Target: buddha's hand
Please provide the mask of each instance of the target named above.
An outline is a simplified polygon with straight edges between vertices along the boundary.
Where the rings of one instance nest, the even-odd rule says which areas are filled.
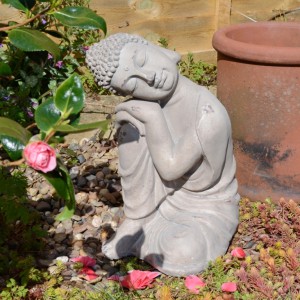
[[[124,118],[127,114],[129,120],[130,117],[129,123],[130,122],[132,122],[132,118],[133,118],[145,124],[151,121],[154,121],[160,115],[162,115],[162,110],[159,104],[155,102],[146,101],[138,100],[129,100],[131,101],[124,102],[118,105],[117,105],[116,109],[117,117],[117,121],[120,121],[120,118]],[[123,113],[126,112],[126,114]]]

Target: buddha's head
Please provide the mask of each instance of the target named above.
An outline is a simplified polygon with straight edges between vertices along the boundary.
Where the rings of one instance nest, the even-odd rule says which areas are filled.
[[[89,67],[92,71],[98,84],[103,87],[123,95],[131,95],[138,99],[151,100],[161,100],[169,96],[175,90],[178,79],[178,75],[177,64],[180,59],[179,54],[175,52],[155,45],[147,41],[140,36],[123,33],[119,33],[110,36],[91,47],[87,52],[87,56],[86,60]]]

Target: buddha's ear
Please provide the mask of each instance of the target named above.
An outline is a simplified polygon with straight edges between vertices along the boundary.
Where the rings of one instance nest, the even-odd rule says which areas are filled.
[[[181,60],[181,55],[178,53],[172,50],[167,49],[156,45],[153,45],[156,47],[161,51],[167,56],[176,64]]]

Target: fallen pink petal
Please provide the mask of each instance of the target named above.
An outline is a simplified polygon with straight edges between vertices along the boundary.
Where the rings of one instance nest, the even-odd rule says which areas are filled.
[[[241,247],[237,247],[235,248],[231,251],[231,255],[234,257],[241,258],[245,258],[246,254],[242,248]]]
[[[71,261],[73,262],[77,262],[82,263],[83,267],[92,267],[96,264],[96,260],[88,256],[78,256],[80,257],[72,258]]]
[[[235,282],[226,282],[222,284],[221,288],[223,292],[235,292],[237,290],[237,286]]]
[[[90,281],[95,279],[99,277],[98,276],[92,269],[88,267],[83,267],[85,268],[82,268],[79,272],[80,275],[84,275],[84,277],[85,279]]]
[[[200,289],[204,287],[207,284],[204,281],[197,276],[195,275],[190,275],[186,277],[185,281],[185,285],[187,289],[191,291],[191,292],[195,294],[199,294]]]
[[[128,275],[122,276],[114,275],[108,278],[110,280],[119,281],[122,286],[129,289],[133,289],[137,290],[139,289],[143,289],[151,285],[156,277],[160,276],[162,274],[159,272],[154,272],[146,271],[135,270],[128,272]]]

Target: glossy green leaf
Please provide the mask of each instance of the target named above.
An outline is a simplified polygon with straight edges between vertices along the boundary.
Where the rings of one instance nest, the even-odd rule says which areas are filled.
[[[10,76],[12,73],[12,71],[9,65],[9,64],[2,62],[0,62],[0,76]]]
[[[2,144],[5,151],[6,151],[12,161],[17,160],[21,158],[22,156],[23,149],[25,148],[25,145],[17,139],[10,136],[1,135],[0,133],[0,144]]]
[[[26,129],[16,122],[10,119],[4,117],[0,117],[0,143],[8,154],[11,160],[16,160],[21,158],[23,149],[28,142],[32,134]]]
[[[57,108],[61,111],[64,118],[68,118],[69,114],[75,114],[79,113],[82,109],[84,105],[84,90],[80,78],[77,74],[74,74],[66,80],[59,86],[57,90],[54,98],[54,102]]]
[[[7,136],[19,141],[25,146],[28,142],[31,136],[31,134],[28,130],[24,128],[18,123],[8,118],[2,117],[0,117],[0,135],[3,136]]]
[[[65,206],[63,210],[60,214],[56,216],[56,220],[61,221],[66,219],[70,219],[74,213],[75,209],[75,194],[73,184],[67,169],[61,161],[57,159],[58,165],[54,171],[46,173],[41,173],[55,189],[58,195],[65,200]]]
[[[16,0],[2,0],[2,1],[3,4],[7,4],[19,10],[26,12],[28,9],[20,2],[22,1]]]
[[[7,34],[12,44],[18,48],[24,51],[48,51],[53,55],[55,59],[58,59],[60,55],[60,51],[58,45],[54,42],[46,35],[40,31],[27,28],[17,28],[12,30]]]
[[[46,101],[39,105],[35,113],[35,120],[39,129],[45,132],[53,128],[60,118],[61,117],[61,113],[60,112],[55,105],[54,102],[53,98],[51,98],[46,100]]]
[[[110,120],[105,120],[101,121],[85,124],[71,125],[67,124],[61,125],[56,127],[56,131],[72,133],[85,131],[95,129],[101,129],[102,131],[106,131],[110,122]]]
[[[105,20],[90,9],[85,7],[75,7],[69,6],[71,7],[66,7],[60,10],[53,13],[53,14],[62,24],[66,26],[70,26],[79,27],[85,29],[101,29],[106,35],[106,24]]]

